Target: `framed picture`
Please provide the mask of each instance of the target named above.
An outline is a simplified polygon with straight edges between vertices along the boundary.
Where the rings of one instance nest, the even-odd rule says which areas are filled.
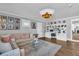
[[[7,27],[8,30],[13,30],[14,29],[14,25],[12,24],[8,24]]]
[[[2,22],[6,22],[7,20],[7,16],[1,16],[2,18]]]
[[[65,19],[64,21],[63,19],[63,23],[66,23]]]
[[[14,21],[14,17],[8,17],[8,21],[7,19],[8,23],[13,23]]]
[[[0,24],[0,30],[5,30],[6,28],[6,24]]]
[[[15,20],[15,23],[20,23],[20,19],[18,18],[13,19]]]
[[[20,24],[15,24],[14,29],[16,30],[20,29]]]
[[[36,29],[36,23],[34,22],[31,23],[32,29]]]

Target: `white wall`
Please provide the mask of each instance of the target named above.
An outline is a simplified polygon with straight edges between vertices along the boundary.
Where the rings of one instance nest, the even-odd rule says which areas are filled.
[[[39,38],[44,36],[43,33],[43,24],[39,22],[37,22],[37,30],[38,36]]]
[[[43,24],[42,22],[36,22],[36,29],[31,29],[32,36],[34,34],[38,34],[38,38],[43,37],[44,37],[44,33]]]

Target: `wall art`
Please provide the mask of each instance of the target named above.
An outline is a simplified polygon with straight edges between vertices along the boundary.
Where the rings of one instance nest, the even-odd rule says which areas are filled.
[[[36,23],[34,22],[31,23],[32,29],[36,29]]]
[[[8,30],[14,30],[14,25],[12,24],[8,24],[7,27]]]
[[[65,19],[64,21],[63,19],[63,23],[66,23]]]
[[[8,21],[7,19],[8,23],[13,23],[14,21],[14,17],[8,17]]]

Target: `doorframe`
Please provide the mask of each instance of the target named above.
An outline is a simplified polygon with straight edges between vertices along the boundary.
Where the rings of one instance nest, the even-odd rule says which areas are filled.
[[[74,40],[72,37],[73,37],[72,34],[72,22],[75,21],[79,20],[79,19],[75,19],[77,18],[71,20],[71,40],[71,41],[78,42],[79,42],[79,40]]]

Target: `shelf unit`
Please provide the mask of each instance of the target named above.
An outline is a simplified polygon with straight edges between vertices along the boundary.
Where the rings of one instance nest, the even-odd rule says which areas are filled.
[[[60,39],[66,39],[66,29],[67,27],[66,20],[57,20],[50,22],[46,23],[46,36],[50,36],[48,37],[51,38],[51,33],[55,33],[56,35],[57,36],[54,38]]]

